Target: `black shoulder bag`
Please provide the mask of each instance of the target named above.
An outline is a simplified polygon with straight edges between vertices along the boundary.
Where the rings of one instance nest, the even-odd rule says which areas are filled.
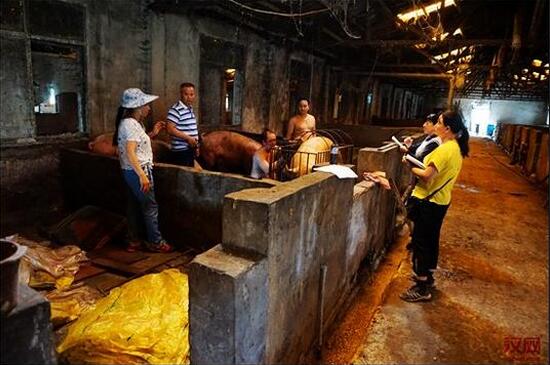
[[[429,195],[422,199],[417,198],[411,195],[407,200],[405,205],[407,212],[407,218],[414,221],[417,212],[419,207],[423,204],[427,203],[430,199],[442,189],[453,179],[449,178],[443,185]]]

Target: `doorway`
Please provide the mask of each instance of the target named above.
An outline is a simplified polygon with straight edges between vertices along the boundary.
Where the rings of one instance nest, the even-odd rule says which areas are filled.
[[[469,130],[470,135],[474,136],[485,137],[492,137],[494,130],[495,126],[490,117],[490,103],[476,103],[472,105]]]

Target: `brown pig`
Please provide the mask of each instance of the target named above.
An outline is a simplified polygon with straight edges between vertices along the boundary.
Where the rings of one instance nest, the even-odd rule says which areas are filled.
[[[93,140],[88,143],[88,149],[93,152],[99,154],[111,156],[117,156],[117,147],[112,145],[113,133],[106,133],[97,136]]]
[[[113,133],[107,133],[96,136],[93,140],[88,143],[88,148],[91,152],[103,155],[112,156],[118,157],[118,151],[117,147],[112,144]],[[153,154],[153,158],[154,162],[165,162],[169,160],[170,156],[170,145],[164,141],[160,140],[152,140],[151,145]]]
[[[198,161],[203,168],[214,171],[238,173],[245,175],[250,175],[252,164],[252,158],[255,152],[261,148],[261,144],[250,138],[235,132],[227,131],[213,131],[203,135],[200,145]]]

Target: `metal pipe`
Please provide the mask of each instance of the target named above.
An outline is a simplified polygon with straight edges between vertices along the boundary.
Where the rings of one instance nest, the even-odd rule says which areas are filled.
[[[386,15],[390,20],[395,21],[402,27],[406,30],[412,32],[416,34],[420,37],[424,39],[424,43],[431,44],[434,42],[422,31],[418,30],[413,27],[410,27],[399,18],[394,18],[393,13],[387,5],[383,0],[376,0],[380,5],[384,11]],[[411,49],[427,58],[431,61],[435,61],[441,68],[441,70],[445,70],[445,65],[439,61],[434,59],[430,54],[419,49],[415,47]]]
[[[372,72],[372,76],[388,77],[405,78],[421,78],[444,79],[450,79],[454,77],[454,76],[444,73],[435,74],[433,73],[402,73],[380,72]],[[371,73],[364,71],[351,71],[345,73],[356,75],[371,75]]]
[[[325,291],[327,271],[327,265],[321,265],[321,269],[320,274],[321,274],[320,281],[319,302],[320,300],[319,307],[319,311],[318,316],[319,320],[318,327],[318,352],[319,358],[322,354],[323,342],[323,333],[324,311],[324,307]]]
[[[480,38],[478,39],[447,39],[437,42],[438,47],[446,46],[451,49],[459,47],[476,45],[497,46],[503,44],[511,44],[510,40],[498,38]],[[422,43],[426,43],[426,41],[421,39],[393,39],[383,40],[368,40],[348,41],[348,43],[359,46],[375,46],[379,47],[402,46],[414,46]],[[341,43],[332,44],[329,46],[335,46]]]

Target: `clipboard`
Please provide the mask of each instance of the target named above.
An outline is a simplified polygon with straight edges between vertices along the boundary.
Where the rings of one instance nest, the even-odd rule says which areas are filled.
[[[422,169],[426,169],[426,166],[419,160],[409,154],[405,154],[405,159],[417,167],[421,168]]]
[[[394,136],[391,137],[391,138],[393,142],[397,144],[400,148],[402,148],[406,150],[408,150],[408,147],[400,141]]]

